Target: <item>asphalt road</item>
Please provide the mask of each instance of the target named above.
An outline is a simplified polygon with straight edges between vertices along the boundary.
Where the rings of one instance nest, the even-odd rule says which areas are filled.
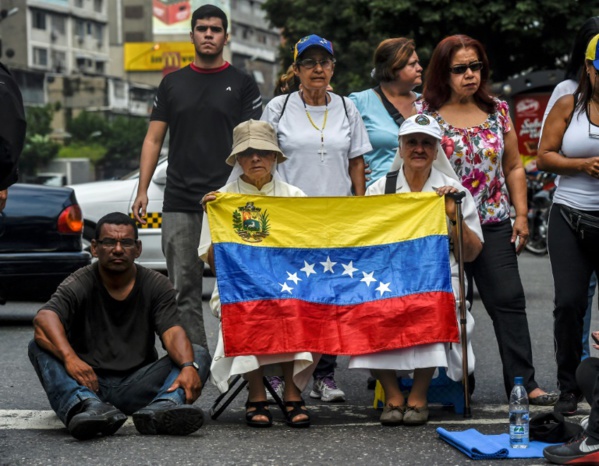
[[[286,465],[315,464],[342,465],[351,464],[448,465],[506,465],[505,460],[473,461],[438,438],[436,429],[459,430],[474,428],[485,434],[500,434],[507,431],[507,409],[496,342],[490,320],[478,299],[474,305],[476,328],[473,343],[476,356],[476,388],[472,401],[472,419],[466,420],[448,407],[432,406],[429,425],[419,427],[384,428],[378,422],[379,413],[372,408],[373,392],[366,389],[366,377],[362,374],[347,370],[347,358],[340,358],[337,380],[348,396],[345,403],[329,404],[305,398],[313,415],[312,427],[304,431],[287,428],[280,412],[273,408],[275,424],[271,429],[249,429],[243,420],[243,392],[216,422],[208,419],[204,427],[191,436],[181,438],[139,435],[130,421],[113,437],[84,442],[73,439],[51,411],[46,397],[26,355],[27,344],[32,336],[31,319],[42,303],[12,302],[0,308],[0,464],[78,465],[83,464],[249,464]],[[552,332],[552,284],[548,258],[522,254],[520,266],[527,297],[529,324],[532,337],[537,381],[547,390],[556,390]],[[207,412],[218,393],[210,384],[196,403]],[[205,304],[205,315],[211,348],[215,346],[217,323]],[[515,466],[547,464],[543,458],[524,460],[512,460],[507,464]],[[588,405],[584,404],[575,420],[588,413]],[[599,329],[599,320],[595,312],[592,326]],[[552,409],[533,407],[532,414]]]

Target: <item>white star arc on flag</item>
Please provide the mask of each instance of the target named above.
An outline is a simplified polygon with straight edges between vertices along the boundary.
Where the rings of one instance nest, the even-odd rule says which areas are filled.
[[[317,276],[321,273],[326,275],[326,271],[334,275],[334,267],[339,262],[333,262],[328,255],[325,261],[320,263],[323,267],[323,271],[318,273],[315,269],[316,262],[311,264],[304,260],[304,266],[297,271],[293,272],[286,271],[287,277],[283,283],[277,283],[281,287],[280,294],[289,293],[291,296],[294,289],[288,282],[292,282],[297,288],[298,297],[302,295],[303,286],[310,287],[311,281],[306,279],[313,275]],[[357,276],[355,279],[366,284],[369,289],[372,283],[379,283],[377,287],[372,289],[374,293],[379,292],[379,297],[381,297],[386,293],[392,293],[390,288],[391,282],[385,283],[374,277],[375,270],[369,273],[361,271],[362,277]],[[360,269],[355,267],[353,261],[349,261],[347,264],[343,263],[339,264],[343,267],[343,271],[337,280],[348,280],[340,277],[347,275],[353,280],[355,272],[360,272]],[[304,279],[300,278],[299,272],[304,272],[307,277]],[[300,282],[306,280],[307,284],[305,285],[300,284]]]

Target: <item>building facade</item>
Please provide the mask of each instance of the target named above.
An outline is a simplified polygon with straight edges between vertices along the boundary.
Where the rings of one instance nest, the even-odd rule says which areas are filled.
[[[148,117],[155,90],[165,73],[186,65],[192,60],[194,51],[189,38],[191,11],[206,2],[199,0],[0,0],[0,60],[10,68],[20,85],[26,106],[56,104],[54,125],[56,138],[67,137],[66,122],[83,110],[100,112],[108,116],[120,114]],[[276,58],[280,39],[278,30],[268,27],[261,6],[264,0],[218,0],[213,2],[225,10],[230,18],[230,46],[226,48],[225,58],[254,77],[266,101],[272,97],[279,66]]]

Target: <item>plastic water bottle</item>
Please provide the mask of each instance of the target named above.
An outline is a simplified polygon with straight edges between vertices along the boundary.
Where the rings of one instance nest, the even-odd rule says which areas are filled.
[[[509,402],[509,424],[510,446],[513,448],[527,448],[529,444],[529,403],[527,393],[523,385],[523,377],[515,377],[514,386],[511,392]]]

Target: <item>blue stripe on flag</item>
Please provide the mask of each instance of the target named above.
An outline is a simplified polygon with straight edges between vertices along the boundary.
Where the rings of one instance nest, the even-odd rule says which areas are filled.
[[[349,248],[267,248],[235,243],[218,243],[214,245],[220,299],[223,304],[266,299],[293,298],[317,303],[347,305],[432,291],[443,291],[452,292],[448,237],[435,235],[392,244]]]

